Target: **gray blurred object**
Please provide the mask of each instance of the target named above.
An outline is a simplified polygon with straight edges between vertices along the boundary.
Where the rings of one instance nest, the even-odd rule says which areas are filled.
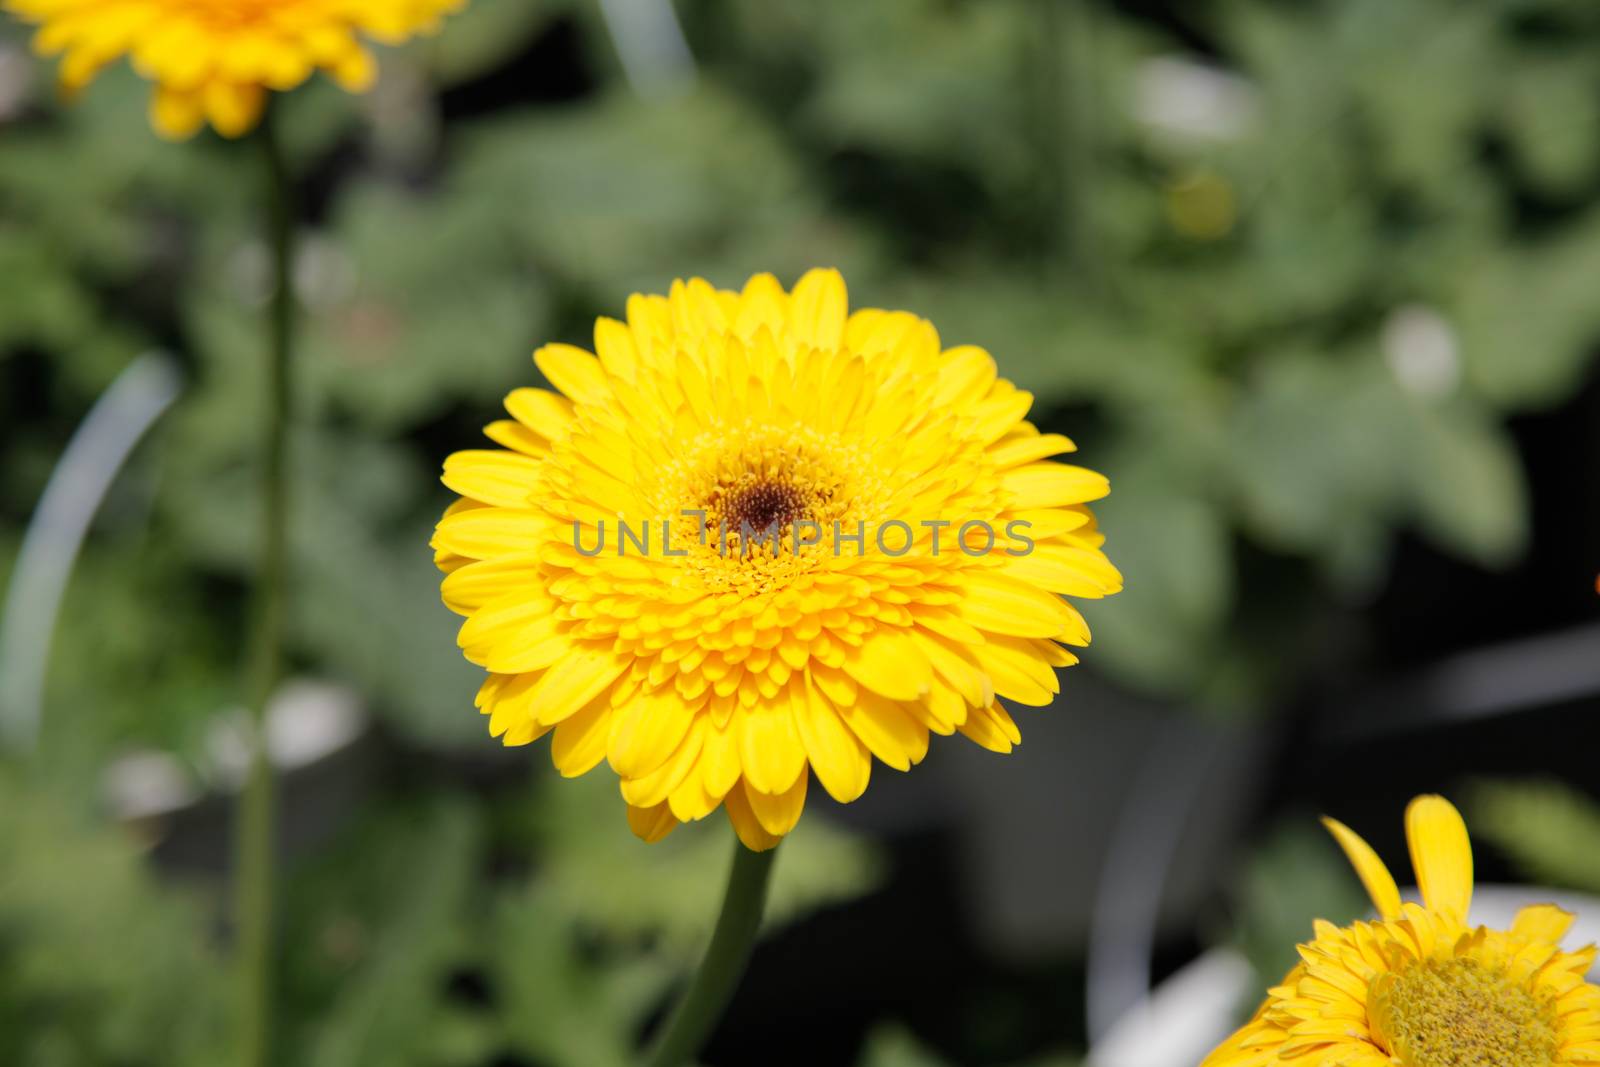
[[[37,745],[51,643],[62,600],[76,558],[90,526],[113,481],[137,443],[179,396],[183,381],[174,363],[162,353],[146,353],[129,365],[97,401],[72,438],[50,478],[23,538],[0,617],[0,740],[24,751]]]
[[[181,760],[172,753],[148,748],[134,749],[111,761],[101,776],[101,796],[113,819],[133,829],[165,869],[223,877],[229,872],[233,856],[233,809],[250,763],[250,733],[244,708],[228,710],[213,720],[204,753],[196,760]],[[370,721],[359,694],[348,686],[307,678],[293,678],[281,685],[267,707],[267,746],[279,778],[278,848],[289,854],[307,854],[325,844],[351,823],[367,802],[378,777],[381,752],[373,742]]]
[[[1166,724],[1142,759],[1120,810],[1113,819],[1113,833],[1105,854],[1093,909],[1087,961],[1087,1022],[1091,1039],[1102,1039],[1116,1021],[1148,995],[1152,982],[1151,968],[1161,919],[1162,903],[1173,875],[1179,847],[1191,832],[1192,817],[1212,783],[1213,769],[1227,756],[1228,737],[1196,723],[1178,720]]]
[[[1149,951],[1160,932],[1190,929],[1197,909],[1215,888],[1213,856],[1232,852],[1265,775],[1277,724],[1212,722],[1155,700],[1139,698],[1083,669],[1063,673],[1063,693],[1050,708],[1013,708],[1024,742],[1005,758],[956,739],[936,739],[923,766],[903,778],[886,773],[860,801],[839,809],[837,818],[868,833],[902,835],[948,830],[953,833],[962,895],[973,902],[969,920],[985,952],[1023,966],[1082,953],[1091,945],[1099,961],[1124,960],[1120,969],[1105,963],[1100,972],[1119,993],[1105,1002],[1108,1021],[1149,992]],[[1153,761],[1182,764],[1164,778]],[[1125,898],[1113,916],[1106,902],[1113,896]]]
[[[1149,131],[1192,145],[1235,141],[1254,133],[1261,123],[1263,108],[1261,93],[1253,83],[1235,72],[1181,55],[1159,55],[1142,61],[1135,69],[1129,108],[1134,118]]]
[[[973,902],[968,920],[986,953],[1024,967],[1094,950],[1110,989],[1103,1011],[1108,1022],[1149,992],[1149,951],[1161,933],[1191,929],[1197,910],[1215,889],[1215,856],[1233,852],[1269,769],[1267,761],[1281,724],[1274,721],[1219,722],[1119,688],[1083,669],[1063,673],[1063,693],[1050,708],[1012,708],[1024,742],[1004,758],[956,738],[935,738],[925,763],[903,778],[875,768],[874,786],[862,799],[829,814],[867,834],[908,837],[931,832],[952,834],[961,894]],[[1172,778],[1160,782],[1152,761],[1183,763]],[[1113,910],[1106,904],[1115,894],[1128,897]]]
[[[27,48],[20,44],[5,42],[0,44],[0,123],[6,123],[18,118],[29,104],[34,84],[34,61]]]
[[[1573,700],[1600,697],[1600,624],[1591,624],[1460,653],[1353,704],[1363,709],[1359,717],[1325,714],[1323,742],[1347,743],[1434,726],[1456,724],[1511,715]]]
[[[287,856],[312,854],[347,828],[367,804],[381,776],[384,752],[360,693],[346,685],[314,678],[294,678],[281,683],[267,707],[266,736],[269,754],[278,778],[277,848]],[[104,785],[120,819],[141,822],[153,846],[155,860],[168,869],[221,877],[232,867],[234,807],[248,770],[250,737],[244,709],[227,709],[212,721],[197,777],[182,779],[187,789],[178,790],[170,779],[151,774],[144,793],[126,791],[128,771],[121,760],[110,768]],[[139,754],[133,766],[157,766],[149,754]]]
[[[600,8],[626,77],[635,94],[648,99],[681,95],[691,89],[697,77],[697,69],[671,0],[600,0]]]
[[[1086,1060],[1087,1067],[1193,1067],[1225,1038],[1236,1022],[1240,1007],[1248,1002],[1255,976],[1245,956],[1231,949],[1214,949],[1197,958],[1139,999],[1097,1039]]]

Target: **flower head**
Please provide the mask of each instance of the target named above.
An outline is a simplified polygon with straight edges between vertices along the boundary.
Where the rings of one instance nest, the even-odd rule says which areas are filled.
[[[1086,504],[1109,491],[1102,475],[1048,459],[1075,446],[1024,421],[1033,398],[997,376],[993,359],[976,346],[943,349],[932,325],[910,313],[849,309],[840,275],[818,269],[786,293],[770,275],[753,277],[741,292],[719,291],[702,280],[674,283],[669,296],[632,296],[625,321],[598,320],[594,354],[560,343],[539,349],[534,360],[557,391],[522,387],[506,397],[510,416],[485,430],[500,448],[456,453],[445,462],[444,483],[461,496],[438,525],[434,541],[447,605],[467,617],[458,639],[468,658],[491,672],[477,699],[493,734],[516,746],[551,732],[554,764],[571,777],[607,761],[619,776],[634,832],[651,841],[722,806],[749,847],[770,847],[798,821],[811,775],[839,802],[856,800],[867,787],[873,758],[902,771],[923,760],[931,734],[962,732],[982,746],[1007,753],[1020,735],[996,697],[1045,705],[1059,689],[1053,668],[1077,662],[1065,646],[1088,644],[1085,621],[1061,595],[1097,598],[1121,588]]]
[[[1413,801],[1407,812],[1407,835],[1423,904],[1403,903],[1396,882],[1373,850],[1343,824],[1326,820],[1374,901],[1380,919],[1341,928],[1318,921],[1314,940],[1298,948],[1302,961],[1270,995],[1253,1020],[1215,1051],[1201,1067],[1262,1067],[1289,1063],[1301,1067],[1551,1067],[1600,1063],[1600,988],[1584,980],[1597,955],[1594,946],[1567,953],[1558,946],[1573,917],[1552,904],[1524,907],[1507,932],[1471,926],[1467,919],[1473,887],[1473,861],[1466,828],[1457,810],[1441,797],[1425,796]]]
[[[225,136],[239,136],[257,124],[269,90],[289,91],[321,69],[347,89],[362,92],[376,76],[375,61],[363,43],[364,37],[391,44],[435,28],[442,16],[465,6],[466,0],[0,0],[0,6],[40,27],[34,45],[41,54],[62,56],[60,79],[68,93],[82,89],[108,64],[127,55],[140,74],[155,83],[150,120],[160,134],[178,140],[192,135],[207,122]]]

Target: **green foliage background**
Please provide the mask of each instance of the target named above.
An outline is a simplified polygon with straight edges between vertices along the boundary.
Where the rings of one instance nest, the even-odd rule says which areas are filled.
[[[537,376],[526,356],[542,340],[584,341],[592,316],[688,273],[733,286],[758,269],[789,280],[816,263],[843,268],[856,301],[928,312],[949,342],[981,342],[1117,487],[1102,516],[1129,590],[1096,610],[1095,665],[1126,686],[1226,707],[1265,707],[1304,667],[1328,610],[1381,587],[1399,530],[1489,567],[1515,561],[1527,538],[1526,488],[1505,420],[1561,402],[1588,372],[1600,325],[1600,8],[1581,0],[1457,4],[1441,0],[1221,0],[1146,19],[1103,4],[1041,0],[687,0],[681,6],[699,76],[679,92],[640,96],[621,77],[598,8],[581,0],[478,0],[438,38],[385,56],[382,85],[359,101],[318,84],[286,101],[284,120],[305,198],[303,420],[297,444],[295,667],[353,683],[391,734],[423,752],[468,753],[485,743],[424,542],[444,501],[437,464],[494,416],[504,391]],[[0,571],[75,421],[134,355],[158,347],[183,364],[188,390],[115,488],[72,585],[54,647],[43,755],[0,779],[0,1060],[32,1063],[217,1063],[216,885],[158,886],[125,836],[98,825],[96,768],[134,745],[165,749],[207,781],[206,727],[236,698],[236,646],[253,552],[255,434],[264,263],[252,146],[205,137],[180,148],[156,142],[143,121],[144,85],[117,68],[71,109],[54,103],[48,67],[25,58],[20,28],[5,26],[0,154]],[[444,784],[401,805],[379,803],[294,875],[285,977],[296,1064],[482,1064],[500,1052],[577,1067],[620,1062],[706,919],[720,861],[704,835],[658,854],[629,847],[609,789],[520,787],[483,794]],[[794,909],[870,886],[872,856],[819,827],[783,861]],[[1151,118],[1161,76],[1197,65],[1230,71],[1221,128]],[[1443,323],[1452,356],[1409,374],[1392,334],[1403,322]],[[913,1042],[886,1030],[865,1053],[873,1065],[924,1063]],[[450,992],[457,973],[491,974],[497,998],[485,1005]],[[1286,564],[1269,588],[1244,577],[1242,551]],[[566,86],[534,69],[555,47],[577,65]],[[177,1018],[161,990],[195,991]]]

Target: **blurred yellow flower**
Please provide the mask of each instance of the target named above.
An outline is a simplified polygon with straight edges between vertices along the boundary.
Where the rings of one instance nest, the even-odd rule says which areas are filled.
[[[1053,668],[1077,662],[1065,645],[1087,645],[1089,628],[1060,594],[1097,599],[1121,588],[1086,503],[1109,492],[1104,476],[1048,459],[1075,446],[1024,421],[1033,398],[999,377],[989,353],[970,345],[944,349],[932,324],[904,311],[848,310],[845,284],[834,270],[814,270],[787,293],[771,275],[754,276],[741,292],[718,291],[702,279],[673,283],[669,297],[633,295],[624,321],[598,320],[594,354],[563,344],[545,346],[533,358],[558,392],[521,387],[506,398],[511,418],[486,427],[501,449],[458,452],[445,463],[444,483],[458,494],[434,537],[446,604],[467,617],[458,639],[468,658],[491,672],[477,699],[494,735],[521,746],[553,730],[553,762],[568,777],[607,761],[619,776],[634,832],[651,841],[722,806],[750,849],[770,848],[797,823],[811,772],[838,802],[855,801],[867,787],[873,757],[901,771],[923,760],[932,734],[962,732],[982,746],[1007,753],[1020,735],[996,696],[1038,707],[1059,691]]]
[[[250,130],[258,121],[269,90],[285,91],[300,85],[316,70],[328,71],[346,90],[363,91],[376,77],[376,65],[362,38],[393,44],[436,28],[443,16],[464,6],[467,0],[0,0],[1,7],[40,27],[33,43],[42,55],[62,55],[60,81],[69,94],[82,89],[108,64],[127,55],[140,75],[156,83],[151,106],[151,121],[161,135],[178,140],[193,135],[207,120],[220,133],[233,138]]]
[[[1507,932],[1471,926],[1467,919],[1473,887],[1473,860],[1466,828],[1457,810],[1441,797],[1425,796],[1413,801],[1407,812],[1407,837],[1424,904],[1403,903],[1394,879],[1373,850],[1343,824],[1326,820],[1370,894],[1381,918],[1344,928],[1318,921],[1315,939],[1299,948],[1302,961],[1268,997],[1254,1019],[1211,1055],[1201,1067],[1262,1067],[1287,1063],[1302,1067],[1531,1067],[1600,1064],[1600,988],[1584,980],[1597,955],[1594,945],[1569,954],[1557,945],[1574,917],[1551,904],[1524,907]]]

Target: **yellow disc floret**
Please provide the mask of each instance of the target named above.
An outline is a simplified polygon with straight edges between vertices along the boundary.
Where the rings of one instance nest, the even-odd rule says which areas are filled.
[[[1375,1039],[1408,1067],[1546,1067],[1554,1063],[1558,1044],[1553,994],[1538,996],[1523,982],[1514,981],[1504,967],[1490,967],[1474,957],[1459,957],[1443,961],[1421,961],[1399,972],[1379,975],[1368,998]]]
[[[1328,823],[1372,896],[1380,918],[1343,928],[1317,921],[1315,939],[1299,947],[1302,961],[1268,997],[1253,1020],[1209,1056],[1201,1067],[1552,1067],[1600,1064],[1600,989],[1585,979],[1597,956],[1593,945],[1570,953],[1558,946],[1574,917],[1551,904],[1523,908],[1508,931],[1471,926],[1467,920],[1473,886],[1471,846],[1461,817],[1450,803],[1432,796],[1417,798],[1407,811],[1407,831],[1423,904],[1403,902],[1392,875],[1368,845],[1341,823]]]

